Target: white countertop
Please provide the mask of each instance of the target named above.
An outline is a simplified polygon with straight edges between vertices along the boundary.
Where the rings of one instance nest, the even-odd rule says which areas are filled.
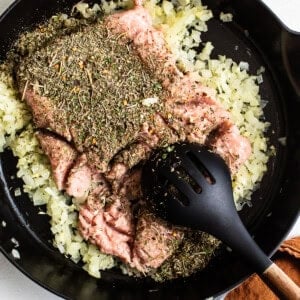
[[[4,300],[41,300],[39,299],[48,300],[57,300],[61,298],[54,295],[33,282],[24,275],[19,271],[0,253],[0,298]],[[290,233],[288,237],[299,236],[300,234],[300,216],[297,222]],[[3,11],[14,0],[0,0],[0,16]],[[298,7],[297,11],[300,11],[300,2],[297,3]],[[300,28],[300,19],[299,17],[298,22],[299,26],[297,27]],[[285,5],[285,7],[289,7],[289,5]]]

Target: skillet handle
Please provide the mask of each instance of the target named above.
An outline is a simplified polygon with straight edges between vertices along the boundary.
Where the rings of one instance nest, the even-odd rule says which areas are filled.
[[[300,287],[297,286],[294,281],[289,278],[286,273],[281,270],[275,263],[273,263],[261,274],[260,275],[261,279],[280,297],[280,299],[296,300],[300,300]]]

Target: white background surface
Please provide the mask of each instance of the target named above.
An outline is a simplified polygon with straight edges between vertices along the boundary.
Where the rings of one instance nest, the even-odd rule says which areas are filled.
[[[62,298],[56,296],[42,288],[30,280],[13,266],[0,252],[0,299],[7,300],[58,300]],[[293,19],[293,26],[300,31],[300,18],[297,17],[297,20],[294,18],[296,10],[299,14],[300,8],[300,1],[296,0],[284,5],[285,10],[282,16],[283,20]],[[289,235],[289,237],[296,236],[300,236],[300,217]],[[0,14],[9,4],[13,2],[12,0],[0,0]],[[274,1],[272,5],[279,5],[273,10],[282,14],[282,11],[277,8],[286,1]],[[267,0],[269,6],[271,2],[272,2]],[[295,7],[290,7],[292,3]]]

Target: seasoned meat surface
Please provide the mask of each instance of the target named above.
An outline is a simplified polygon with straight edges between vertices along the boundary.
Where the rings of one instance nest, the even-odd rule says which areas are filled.
[[[56,35],[23,57],[15,69],[20,92],[31,109],[36,127],[44,130],[37,133],[40,144],[51,163],[54,180],[60,190],[64,190],[81,204],[79,215],[79,228],[83,237],[99,247],[101,251],[116,256],[131,267],[145,273],[157,268],[174,277],[180,276],[175,256],[181,258],[180,247],[192,256],[195,249],[202,254],[202,248],[197,246],[198,236],[171,226],[148,211],[140,189],[141,165],[154,149],[183,141],[205,144],[223,157],[234,174],[252,152],[248,140],[241,136],[229,115],[216,100],[214,92],[178,69],[174,58],[165,43],[163,33],[152,26],[150,14],[138,3],[135,8],[108,16],[87,26],[80,26],[68,34]],[[205,265],[208,261],[204,259],[190,266],[190,270]],[[204,245],[213,248],[214,242],[201,235]]]
[[[79,156],[73,166],[68,175],[68,177],[65,189],[66,189],[67,194],[78,199],[85,199],[87,196],[92,186],[92,171],[90,167],[88,166],[86,156],[85,154]]]
[[[183,232],[166,223],[166,222],[159,219],[152,213],[146,210],[142,210],[139,215],[138,222],[136,228],[136,234],[133,247],[133,251],[132,266],[142,271],[147,271],[147,267],[154,268],[159,268],[166,259],[170,257],[177,248],[183,238]]]
[[[150,15],[143,7],[137,5],[134,9],[113,15],[107,18],[107,25],[114,32],[125,35],[128,39],[134,43],[141,58],[147,66],[159,79],[164,89],[169,92],[165,100],[165,119],[170,127],[178,134],[180,140],[187,140],[193,142],[204,143],[210,146],[220,155],[226,160],[233,173],[237,171],[240,165],[244,163],[251,153],[251,148],[248,140],[241,136],[237,128],[230,119],[229,115],[214,98],[214,92],[193,79],[189,74],[183,74],[177,67],[174,59],[167,47],[164,40],[163,33],[153,27]],[[212,144],[208,143],[212,140],[206,138],[217,128]],[[234,144],[233,148],[229,147],[230,143]]]
[[[249,142],[241,136],[227,113],[213,97],[213,92],[191,78],[189,74],[184,74],[178,69],[172,56],[165,44],[162,32],[153,28],[148,12],[139,6],[132,10],[112,15],[100,22],[83,28],[69,36],[57,37],[46,46],[34,52],[22,60],[17,70],[20,89],[32,111],[37,126],[50,129],[66,138],[73,141],[77,150],[86,153],[89,160],[103,172],[109,170],[109,164],[115,157],[118,162],[123,162],[130,168],[142,159],[146,159],[153,148],[185,140],[201,143],[207,143],[226,160],[234,173],[247,158],[251,151]],[[217,128],[212,146],[206,138]],[[144,104],[146,99],[155,99],[158,103],[148,106]],[[236,145],[231,150],[230,143]],[[84,39],[85,47],[80,46]]]
[[[142,272],[146,272],[151,268],[157,268],[169,257],[170,257],[177,248],[183,237],[183,232],[166,223],[165,221],[160,220],[152,213],[144,209],[139,213],[135,233],[132,218],[132,213],[128,199],[114,196],[110,198],[111,203],[104,207],[93,197],[93,205],[89,200],[86,205],[82,206],[79,217],[80,223],[80,229],[84,237],[100,247],[100,249],[106,253],[118,256],[120,259]]]
[[[131,262],[131,254],[130,245],[133,239],[132,234],[133,230],[132,221],[132,216],[127,198],[121,199],[114,197],[112,204],[110,204],[108,208],[102,207],[97,198],[92,198],[96,201],[89,202],[81,208],[79,218],[81,232],[84,238],[97,245],[103,252],[117,256],[126,262]]]
[[[71,147],[68,143],[50,134],[39,132],[37,132],[37,137],[44,152],[48,156],[50,160],[52,171],[53,176],[58,188],[61,190],[65,188],[65,183],[67,179],[69,171],[74,163],[77,156],[77,153],[75,149]]]
[[[104,172],[108,169],[108,164],[115,155],[129,145],[136,143],[140,137],[140,128],[145,121],[150,125],[154,122],[152,115],[159,112],[163,106],[162,98],[165,93],[157,79],[148,72],[131,44],[122,42],[119,36],[108,31],[103,20],[89,26],[83,27],[70,35],[56,37],[43,47],[35,51],[22,59],[16,70],[19,88],[27,103],[31,107],[37,127],[49,129],[73,142],[77,150],[86,154],[89,161],[96,165],[98,169]],[[154,99],[156,103],[147,106],[147,99]]]
[[[50,128],[59,135],[66,139],[67,141],[71,141],[72,137],[69,129],[66,123],[65,113],[60,118],[62,122],[57,122],[56,113],[54,109],[54,104],[49,98],[41,96],[34,91],[30,88],[29,88],[24,91],[24,95],[27,103],[31,108],[35,125],[39,128],[43,128],[48,129]]]

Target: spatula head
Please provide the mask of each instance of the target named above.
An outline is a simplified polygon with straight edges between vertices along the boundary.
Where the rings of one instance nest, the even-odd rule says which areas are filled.
[[[201,230],[206,232],[221,240],[226,244],[234,251],[240,254],[259,272],[263,272],[271,263],[271,262],[255,243],[245,228],[238,215],[234,204],[232,191],[230,171],[225,162],[222,158],[208,149],[198,144],[177,144],[172,147],[159,151],[152,156],[149,161],[145,164],[142,175],[142,188],[145,195],[154,211],[161,217],[174,224]]]
[[[144,166],[142,174],[142,188],[144,195],[151,207],[156,213],[160,217],[176,225],[186,226],[199,229],[210,232],[210,228],[214,222],[212,218],[230,218],[231,213],[235,208],[232,193],[231,178],[229,169],[225,162],[221,157],[202,145],[194,144],[180,143],[158,151],[154,153]]]

